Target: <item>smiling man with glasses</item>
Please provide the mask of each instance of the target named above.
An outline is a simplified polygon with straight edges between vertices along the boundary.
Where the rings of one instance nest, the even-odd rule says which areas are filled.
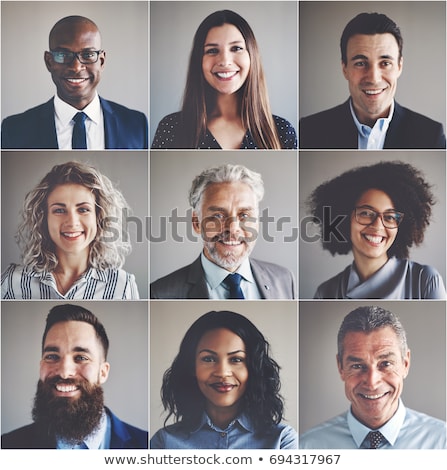
[[[24,113],[6,118],[2,124],[2,148],[26,148],[93,149],[147,149],[148,132],[146,115],[106,100],[98,96],[97,89],[105,66],[106,52],[102,49],[100,32],[95,23],[89,19],[81,16],[69,16],[60,20],[53,26],[49,36],[49,51],[45,51],[44,58],[46,67],[50,73],[57,90],[56,96],[46,103],[31,109]]]

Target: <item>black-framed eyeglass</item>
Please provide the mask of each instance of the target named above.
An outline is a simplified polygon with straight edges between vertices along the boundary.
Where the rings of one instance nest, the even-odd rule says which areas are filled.
[[[392,210],[386,211],[382,213],[376,211],[372,209],[363,207],[355,207],[354,212],[355,216],[355,220],[360,224],[365,226],[370,225],[374,223],[379,216],[385,228],[394,229],[398,227],[402,221],[404,216],[404,213]]]
[[[101,50],[88,50],[79,52],[65,51],[50,51],[54,61],[59,64],[71,64],[76,57],[81,64],[92,64],[97,62],[100,54],[105,51]]]

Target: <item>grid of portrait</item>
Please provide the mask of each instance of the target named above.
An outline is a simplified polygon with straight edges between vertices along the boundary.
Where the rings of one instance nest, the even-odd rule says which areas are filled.
[[[311,449],[340,454],[340,449],[446,449],[447,367],[446,322],[446,3],[442,1],[119,1],[2,1],[1,279],[1,421],[2,449],[296,449],[296,453]]]

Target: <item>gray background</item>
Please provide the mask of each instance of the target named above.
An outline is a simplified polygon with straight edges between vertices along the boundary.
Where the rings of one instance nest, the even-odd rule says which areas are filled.
[[[152,151],[150,157],[150,180],[151,232],[153,236],[159,238],[161,234],[161,226],[171,214],[173,209],[177,208],[179,216],[185,217],[189,208],[188,195],[193,179],[207,168],[227,163],[241,164],[262,175],[266,194],[260,204],[260,213],[267,207],[269,216],[276,219],[266,227],[269,237],[263,237],[262,227],[252,254],[254,258],[275,263],[289,268],[296,277],[297,271],[297,234],[292,241],[285,242],[285,237],[292,237],[293,231],[297,226],[297,152],[284,152],[264,151],[260,152],[228,151],[209,152],[201,151]],[[192,222],[189,217],[187,222],[180,223],[177,232],[184,239],[182,243],[173,239],[171,226],[168,226],[168,236],[165,242],[151,242],[150,269],[151,282],[194,261],[202,251],[203,241],[194,231],[194,238],[188,237],[187,226],[192,233]],[[290,221],[284,224],[281,231],[276,223],[280,217],[288,217]],[[270,236],[274,241],[267,241]]]
[[[446,9],[445,2],[433,1],[359,1],[332,2],[300,1],[299,18],[300,92],[299,96],[300,108],[299,112],[300,118],[340,104],[349,97],[348,84],[342,73],[339,42],[343,30],[347,23],[358,14],[364,12],[377,12],[386,14],[400,27],[404,42],[403,49],[403,71],[398,81],[396,99],[400,104],[432,118],[446,125]]]
[[[272,302],[248,301],[241,302],[226,300],[228,301],[151,301],[150,326],[150,416],[150,427],[152,436],[162,426],[166,415],[163,411],[160,395],[163,374],[171,365],[179,350],[180,344],[187,330],[198,317],[212,310],[227,310],[236,312],[245,316],[258,328],[270,344],[271,348],[271,357],[280,364],[281,393],[285,401],[285,422],[296,429],[297,423],[297,303],[293,301],[276,301]]]
[[[109,178],[112,182],[123,194],[132,211],[133,217],[138,217],[141,221],[141,228],[138,234],[136,222],[129,221],[128,225],[132,247],[132,251],[126,259],[123,269],[135,275],[141,298],[148,298],[148,244],[145,227],[145,219],[148,214],[148,154],[144,151],[133,152],[129,151],[94,151],[84,152],[80,151],[28,152],[7,152],[3,151],[1,161],[1,188],[2,200],[1,205],[2,211],[1,215],[2,271],[12,262],[17,263],[21,262],[20,250],[14,239],[18,226],[25,196],[51,169],[54,165],[74,160],[88,163],[92,165]]]
[[[308,213],[305,203],[311,192],[324,182],[333,178],[354,167],[374,164],[380,161],[387,161],[400,160],[411,164],[420,170],[432,187],[436,202],[432,209],[432,221],[426,230],[423,245],[410,248],[410,259],[420,263],[433,266],[439,271],[445,282],[446,277],[446,238],[445,234],[446,220],[446,204],[445,193],[446,181],[445,152],[421,151],[414,152],[402,151],[385,152],[377,151],[361,152],[357,151],[347,152],[305,152],[301,151],[299,157],[299,166],[300,218],[301,222]],[[312,298],[318,286],[323,282],[336,275],[353,261],[352,251],[346,255],[338,255],[332,256],[327,250],[323,250],[320,242],[308,243],[300,236],[300,299]],[[308,225],[309,233],[311,233],[311,225]]]
[[[109,301],[83,301],[78,303],[94,313],[104,325],[110,342],[108,361],[110,365],[110,373],[107,381],[104,385],[105,403],[120,419],[143,429],[148,430],[148,302],[144,301],[113,302]],[[41,356],[41,343],[46,317],[50,309],[59,303],[51,301],[26,301],[8,302],[2,301],[1,324],[1,377],[2,381],[1,432],[4,433],[21,426],[31,423],[31,413],[34,395],[39,377],[39,364]]]
[[[359,306],[366,305],[377,305],[398,315],[407,333],[407,340],[411,353],[410,372],[404,383],[402,397],[405,406],[443,420],[446,420],[446,322],[445,311],[446,305],[444,301],[380,301],[368,302],[346,301],[309,301],[299,303],[299,405],[300,433],[347,410],[350,404],[344,393],[344,384],[339,375],[336,362],[338,330],[345,315]]]
[[[106,53],[105,67],[97,90],[100,95],[107,99],[148,114],[148,3],[143,1],[23,1],[2,1],[1,6],[1,89],[2,93],[1,108],[2,119],[12,114],[16,114],[48,101],[55,93],[55,87],[44,62],[44,51],[48,49],[48,35],[53,25],[61,18],[71,15],[79,15],[88,17],[96,23],[102,35],[102,45]]]
[[[263,2],[241,1],[228,1],[178,2],[156,1],[150,3],[150,85],[151,89],[150,102],[150,137],[152,142],[158,123],[164,116],[180,110],[186,79],[190,53],[194,35],[199,25],[209,14],[222,9],[230,9],[242,16],[249,24],[257,40],[266,78],[272,113],[288,119],[297,130],[297,2],[277,1]]]

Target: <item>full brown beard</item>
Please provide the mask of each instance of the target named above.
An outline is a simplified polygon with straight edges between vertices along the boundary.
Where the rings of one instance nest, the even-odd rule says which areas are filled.
[[[76,444],[81,442],[98,428],[104,411],[104,399],[102,386],[83,380],[63,379],[59,377],[54,377],[44,381],[39,380],[36,391],[32,413],[33,419],[42,431],[46,433],[50,439],[62,439],[71,444]],[[78,398],[54,397],[54,388],[56,383],[73,384],[79,387],[81,394]]]

